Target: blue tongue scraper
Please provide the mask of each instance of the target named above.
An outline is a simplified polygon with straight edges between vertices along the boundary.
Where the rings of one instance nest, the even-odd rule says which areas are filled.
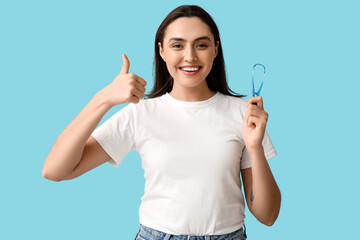
[[[252,91],[253,97],[260,96],[260,92],[262,88],[265,77],[266,69],[264,65],[260,64],[255,64],[253,67],[252,75],[252,79],[253,93]],[[263,79],[260,86],[259,90],[257,92],[255,91],[254,80],[255,71],[255,67],[258,66],[258,65],[263,67],[264,68],[264,72]],[[253,105],[257,105],[256,103],[252,103]]]

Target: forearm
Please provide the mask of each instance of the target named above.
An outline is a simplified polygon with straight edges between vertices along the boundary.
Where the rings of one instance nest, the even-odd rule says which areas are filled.
[[[43,176],[52,180],[59,180],[70,172],[71,172],[81,159],[84,147],[88,139],[105,114],[112,107],[105,102],[105,98],[102,91],[98,92],[84,108],[62,132],[57,139],[54,144],[47,157],[43,166]]]
[[[250,156],[252,168],[252,179],[251,206],[253,215],[261,222],[269,226],[271,226],[275,221],[279,213],[281,200],[281,194],[279,189],[273,176],[270,168],[264,154],[264,150],[263,147],[252,150],[248,150]]]

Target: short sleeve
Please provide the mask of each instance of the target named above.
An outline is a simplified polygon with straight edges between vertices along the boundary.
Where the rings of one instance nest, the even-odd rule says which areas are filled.
[[[272,158],[277,155],[277,152],[273,145],[269,135],[265,130],[264,137],[262,143],[266,160],[268,160]],[[251,162],[249,154],[246,147],[244,147],[242,153],[240,168],[243,169],[250,168],[251,166]]]
[[[112,159],[107,162],[117,168],[121,162],[126,155],[133,150],[135,150],[135,128],[134,130],[135,122],[135,110],[132,102],[121,109],[116,113],[104,122],[99,127],[94,130],[91,136],[93,136]]]

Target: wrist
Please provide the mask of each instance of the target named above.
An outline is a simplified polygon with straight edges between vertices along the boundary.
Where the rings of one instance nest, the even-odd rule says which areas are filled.
[[[109,109],[110,109],[114,106],[109,102],[111,101],[108,101],[107,95],[104,91],[104,89],[102,89],[97,93],[95,94],[94,99],[97,103],[97,105],[104,106]]]
[[[262,145],[258,145],[256,146],[252,146],[250,147],[246,146],[247,150],[249,154],[249,155],[253,155],[264,154],[264,149]]]

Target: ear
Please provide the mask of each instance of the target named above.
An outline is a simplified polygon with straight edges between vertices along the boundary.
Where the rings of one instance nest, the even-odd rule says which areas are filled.
[[[164,56],[164,51],[162,47],[160,42],[158,42],[159,52],[160,55],[164,61],[165,62],[166,62]]]
[[[214,60],[216,58],[218,51],[219,41],[217,41],[216,48],[215,47],[215,51]]]

